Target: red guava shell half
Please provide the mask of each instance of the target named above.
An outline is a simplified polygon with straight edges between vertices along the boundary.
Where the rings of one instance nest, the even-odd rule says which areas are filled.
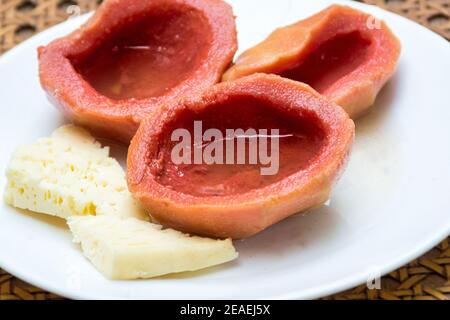
[[[223,80],[230,81],[256,72],[273,73],[295,80],[307,83],[324,96],[342,106],[351,117],[355,118],[373,104],[378,93],[395,71],[400,52],[400,42],[383,21],[379,20],[372,16],[347,6],[334,5],[306,19],[285,27],[276,30],[265,40],[241,54],[234,65],[224,74]],[[335,65],[330,67],[331,59],[337,59]]]
[[[78,124],[89,128],[97,135],[126,143],[130,141],[141,121],[150,111],[160,105],[169,103],[195,91],[200,91],[220,81],[223,71],[230,65],[237,47],[237,38],[234,18],[231,6],[220,0],[106,0],[86,23],[70,34],[38,49],[40,83],[50,99],[69,119]],[[187,44],[191,41],[201,42],[202,46],[191,45],[191,54],[195,56],[197,51],[203,53],[195,67],[186,62],[180,62],[181,58],[175,61],[187,68],[185,79],[167,90],[164,94],[142,98],[113,99],[99,92],[77,71],[77,65],[88,59],[96,59],[96,50],[106,43],[114,43],[116,35],[121,33],[126,28],[133,30],[133,23],[152,23],[151,19],[156,19],[152,27],[163,35],[168,33],[161,25],[167,26],[171,30],[191,30],[183,32],[186,37],[180,40]],[[139,37],[144,31],[137,26],[132,34],[123,36],[121,41],[129,37]],[[166,16],[179,21],[180,25],[173,25],[172,21],[164,22]],[[178,77],[178,74],[161,75],[169,79]],[[184,53],[177,50],[172,56],[178,57]],[[176,39],[168,38],[167,43],[176,43]],[[152,39],[156,39],[160,34],[156,34]],[[156,85],[158,78],[154,76]],[[196,21],[192,16],[199,17]],[[190,21],[195,21],[189,26]]]
[[[234,81],[217,84],[201,94],[188,97],[182,100],[155,110],[144,120],[130,144],[127,162],[128,166],[127,177],[128,186],[134,197],[149,212],[153,219],[165,226],[170,227],[190,233],[221,238],[245,238],[260,232],[275,223],[297,212],[320,205],[327,201],[333,184],[345,166],[354,137],[354,124],[342,108],[324,98],[308,85],[274,75],[256,74]],[[246,107],[239,101],[245,101],[250,106],[254,103],[254,119],[261,118],[263,113],[269,110],[286,116],[285,121],[294,125],[307,127],[314,124],[313,129],[322,132],[319,151],[298,170],[262,187],[220,196],[196,195],[188,190],[189,186],[193,189],[198,188],[197,181],[179,180],[186,187],[181,191],[175,186],[160,184],[162,169],[170,160],[164,159],[167,138],[171,135],[168,129],[187,112],[195,118],[202,118],[202,114],[206,114],[217,123],[226,122],[228,126],[242,118],[253,119],[246,114]],[[238,167],[236,184],[248,178]],[[283,146],[279,146],[281,155]],[[208,175],[204,181],[208,181]]]

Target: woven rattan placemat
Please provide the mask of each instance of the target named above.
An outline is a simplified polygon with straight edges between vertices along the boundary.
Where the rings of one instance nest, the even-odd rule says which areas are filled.
[[[439,299],[450,300],[450,237],[420,258],[382,278],[380,282],[381,289],[368,289],[367,283],[348,291],[324,299],[406,299],[429,300]],[[95,9],[101,1],[97,0],[0,0],[0,54],[15,46],[30,36],[66,19]],[[373,4],[405,16],[422,24],[450,40],[450,0],[363,0],[362,2]],[[0,300],[19,299],[34,300],[62,299],[56,295],[30,285],[0,269]]]

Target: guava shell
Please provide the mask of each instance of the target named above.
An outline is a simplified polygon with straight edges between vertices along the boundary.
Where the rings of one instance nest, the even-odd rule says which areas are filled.
[[[274,75],[257,74],[234,81],[218,84],[197,95],[156,110],[147,117],[138,130],[129,147],[127,179],[129,188],[135,198],[150,214],[152,218],[165,226],[174,228],[188,233],[221,238],[246,238],[257,233],[295,213],[318,206],[327,201],[333,184],[342,172],[349,155],[354,136],[354,124],[342,108],[324,98],[307,85]],[[318,121],[326,137],[319,153],[306,168],[270,185],[241,194],[221,196],[193,196],[158,183],[153,166],[158,166],[159,156],[164,145],[161,141],[162,137],[170,133],[164,131],[167,125],[178,118],[187,109],[199,113],[213,105],[219,104],[233,96],[250,98],[259,101],[270,101],[274,109],[294,115],[293,120],[309,115],[314,116]],[[218,111],[217,117],[221,116]]]
[[[223,72],[228,66],[232,60],[237,47],[237,38],[234,17],[231,6],[220,0],[158,0],[146,1],[124,0],[106,0],[89,20],[77,30],[38,49],[40,82],[50,101],[61,110],[66,117],[79,125],[85,126],[100,136],[121,142],[128,143],[136,131],[140,123],[150,111],[163,104],[172,102],[195,91],[200,91],[220,81]],[[156,10],[166,10],[165,8],[179,6],[184,10],[194,10],[201,13],[209,26],[210,32],[209,46],[203,62],[189,77],[162,96],[139,99],[113,100],[101,94],[96,90],[75,70],[72,60],[82,59],[87,52],[102,43],[106,37],[114,37],[114,33],[121,29],[121,24],[127,24],[137,16],[150,14]]]
[[[355,118],[366,111],[374,102],[379,91],[395,72],[401,49],[400,42],[384,22],[370,15],[347,6],[333,5],[326,9],[308,18],[274,31],[267,39],[242,53],[238,58],[235,64],[228,69],[223,77],[223,81],[231,81],[241,77],[255,73],[271,73],[278,74],[296,67],[311,53],[321,45],[336,36],[353,32],[358,32],[366,39],[371,42],[366,60],[357,68],[339,79],[329,88],[325,92],[321,92],[325,97],[343,107],[351,117]]]

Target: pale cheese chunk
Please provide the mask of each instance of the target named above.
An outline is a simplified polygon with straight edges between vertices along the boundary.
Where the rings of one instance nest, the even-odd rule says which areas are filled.
[[[14,153],[6,170],[7,184],[5,191],[5,199],[8,204],[20,208],[64,218],[75,215],[109,215],[147,219],[147,215],[132,197],[127,187],[124,171],[118,162],[109,156],[109,147],[103,147],[84,129],[71,125],[66,125],[56,130],[50,137],[39,139],[36,143],[19,147]]]
[[[197,270],[216,265],[235,259],[238,255],[234,248],[231,240],[218,240],[187,235],[172,229],[164,229],[159,225],[132,218],[124,219],[106,216],[75,216],[68,219],[68,224],[74,236],[74,242],[80,243],[84,254],[100,272],[110,279],[128,279],[149,278],[172,273]]]

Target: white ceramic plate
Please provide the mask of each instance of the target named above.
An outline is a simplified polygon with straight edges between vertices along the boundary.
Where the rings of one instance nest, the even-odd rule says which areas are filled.
[[[397,74],[383,90],[371,112],[357,122],[356,142],[348,168],[335,189],[330,205],[303,215],[294,216],[249,239],[235,243],[241,256],[237,261],[202,272],[183,274],[142,281],[108,281],[82,256],[78,247],[71,243],[71,237],[63,221],[11,208],[0,202],[0,266],[15,275],[35,285],[69,298],[206,299],[223,298],[315,298],[337,292],[365,282],[371,275],[387,273],[419,256],[450,234],[450,90],[448,78],[450,71],[450,45],[443,39],[415,23],[377,8],[350,2],[348,4],[384,19],[402,41],[403,50]],[[0,60],[0,131],[1,135],[0,172],[4,172],[9,157],[17,145],[34,141],[39,137],[48,135],[65,121],[46,99],[38,83],[36,48],[72,30],[85,20],[84,16],[66,22],[40,34],[7,53]],[[263,0],[231,0],[237,17],[240,50],[255,44],[267,36],[274,28],[296,21],[324,8],[331,1]],[[125,150],[115,150],[115,155],[123,158]],[[2,190],[5,180],[3,173],[0,181]]]

